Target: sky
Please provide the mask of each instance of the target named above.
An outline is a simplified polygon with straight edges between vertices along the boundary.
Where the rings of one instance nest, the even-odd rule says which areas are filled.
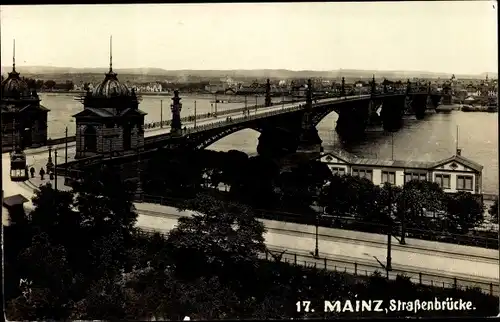
[[[399,71],[424,71],[463,74],[475,74],[498,71],[497,20],[497,1],[410,1],[406,2],[334,3],[243,3],[169,4],[0,6],[1,48],[1,65],[12,65],[13,38],[16,40],[16,66],[109,67],[109,36],[113,35],[113,68],[161,68],[169,70],[188,69],[260,69],[323,70],[353,69]]]

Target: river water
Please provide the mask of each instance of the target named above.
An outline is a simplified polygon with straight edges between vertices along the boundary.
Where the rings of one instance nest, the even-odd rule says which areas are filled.
[[[323,144],[343,148],[360,157],[390,159],[394,152],[394,159],[403,160],[437,161],[452,156],[455,151],[458,125],[459,133],[458,144],[462,151],[462,155],[484,166],[483,173],[483,189],[485,193],[498,194],[498,113],[489,113],[452,111],[450,114],[429,112],[424,120],[417,120],[412,116],[405,116],[403,129],[391,135],[377,128],[367,130],[366,138],[362,142],[350,147],[342,147],[334,130],[338,116],[335,112],[324,118],[317,128]],[[55,94],[41,93],[42,104],[49,109],[49,137],[54,138],[63,137],[66,125],[70,136],[75,134],[75,126],[72,116],[83,109],[83,105],[74,99],[74,94]],[[243,130],[226,137],[215,143],[209,148],[224,151],[234,149],[256,155],[259,133],[253,130]],[[143,96],[140,109],[147,113],[146,122],[160,121],[161,116],[161,107],[163,103],[163,120],[170,119],[171,96],[158,96]],[[208,113],[215,108],[213,103],[214,97],[210,95],[181,96],[183,105],[181,116],[194,115],[194,103],[196,100],[197,114]],[[239,102],[217,104],[218,111],[244,106],[244,97],[218,96],[218,100],[230,100]],[[248,96],[247,101],[248,107],[255,106],[255,96]],[[261,96],[257,98],[257,104],[263,104],[265,98]],[[273,98],[278,103],[282,98]]]

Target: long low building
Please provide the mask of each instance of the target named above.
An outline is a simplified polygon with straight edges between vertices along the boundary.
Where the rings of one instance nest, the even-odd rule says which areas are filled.
[[[435,182],[447,193],[454,193],[460,191],[465,191],[474,194],[482,194],[482,172],[483,166],[473,161],[461,156],[461,151],[457,149],[457,154],[446,159],[433,162],[389,160],[359,158],[340,152],[324,152],[316,159],[321,162],[327,164],[332,173],[340,175],[348,174],[365,178],[371,181],[376,185],[382,185],[386,182],[396,186],[402,186],[407,182],[414,180],[426,180]]]

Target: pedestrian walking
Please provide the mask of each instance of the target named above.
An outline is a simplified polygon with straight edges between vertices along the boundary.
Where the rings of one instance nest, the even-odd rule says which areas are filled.
[[[41,180],[44,180],[45,171],[42,167],[39,172],[39,174],[41,178]]]
[[[35,173],[35,169],[36,168],[32,167],[30,169],[31,178],[34,178]]]

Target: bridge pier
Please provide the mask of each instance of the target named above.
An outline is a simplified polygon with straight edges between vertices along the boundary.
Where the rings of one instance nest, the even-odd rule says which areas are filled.
[[[383,125],[384,130],[389,131],[395,131],[401,128],[402,124],[402,117],[404,113],[406,96],[396,96],[394,97],[388,97],[384,98],[381,114]]]
[[[369,101],[365,102],[356,102],[344,103],[342,107],[337,112],[339,116],[335,129],[340,138],[344,141],[355,141],[361,139],[364,135],[365,130],[369,119]]]
[[[317,128],[312,124],[312,117],[310,112],[305,112],[303,117],[302,128],[301,127],[298,143],[297,152],[321,152],[322,141],[319,136]]]
[[[431,96],[430,94],[430,99],[432,104],[434,108],[437,108],[440,104],[441,99],[441,95],[437,94],[432,94]]]
[[[274,128],[271,126],[264,128],[259,137],[258,141],[257,151],[259,155],[273,157],[280,157],[297,151],[299,139],[298,131],[295,131],[284,128]]]
[[[425,114],[427,106],[427,100],[428,96],[427,95],[423,95],[415,94],[416,95],[412,95],[412,108],[415,113],[415,115],[418,120],[422,120],[425,116]]]

